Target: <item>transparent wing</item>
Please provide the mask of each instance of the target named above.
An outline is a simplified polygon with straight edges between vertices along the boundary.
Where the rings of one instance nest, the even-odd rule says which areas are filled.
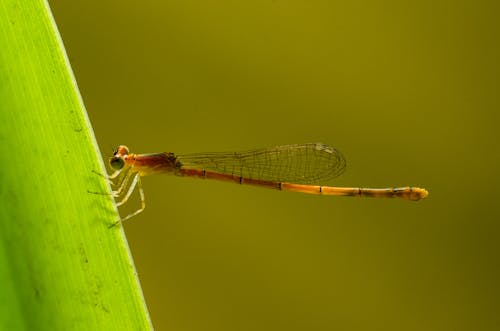
[[[344,171],[346,163],[341,153],[333,147],[320,143],[310,143],[308,144],[300,144],[280,146],[243,152],[213,153],[178,155],[177,159],[181,164],[181,168],[195,168],[254,179],[304,184],[316,184],[337,177]]]

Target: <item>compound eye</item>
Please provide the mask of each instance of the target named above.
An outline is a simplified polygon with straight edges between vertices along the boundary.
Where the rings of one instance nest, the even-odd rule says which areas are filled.
[[[110,164],[113,169],[118,170],[122,169],[125,163],[123,159],[119,157],[114,157],[110,159]]]

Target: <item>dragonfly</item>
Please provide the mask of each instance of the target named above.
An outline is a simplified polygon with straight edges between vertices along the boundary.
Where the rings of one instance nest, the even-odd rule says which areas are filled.
[[[110,166],[115,170],[111,175],[107,176],[113,188],[112,194],[118,207],[127,202],[136,187],[140,195],[141,207],[134,212],[122,218],[113,225],[131,218],[142,212],[145,208],[145,197],[140,177],[159,174],[170,174],[185,177],[191,177],[205,179],[212,179],[269,188],[284,191],[289,191],[320,195],[363,197],[391,198],[395,197],[413,201],[417,201],[425,198],[429,195],[427,189],[416,187],[365,188],[357,187],[341,187],[325,186],[320,184],[342,175],[346,166],[346,161],[340,151],[328,145],[320,143],[309,143],[288,145],[238,152],[199,153],[179,155],[169,152],[142,154],[131,153],[128,147],[121,145],[117,147],[109,161]]]

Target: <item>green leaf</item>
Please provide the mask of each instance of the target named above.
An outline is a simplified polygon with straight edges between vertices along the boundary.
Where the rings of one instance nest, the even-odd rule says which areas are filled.
[[[152,327],[123,231],[120,226],[107,228],[117,220],[117,212],[106,181],[91,171],[105,172],[95,139],[58,33],[47,3],[41,0],[1,0],[0,5],[0,228],[0,330],[148,330]],[[88,191],[102,192],[106,194],[92,194]]]

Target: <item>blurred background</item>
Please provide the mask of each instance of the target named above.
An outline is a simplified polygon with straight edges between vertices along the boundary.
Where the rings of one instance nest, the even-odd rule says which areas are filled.
[[[499,80],[498,5],[492,1],[294,1],[268,0],[246,1],[211,1],[49,0],[105,161],[120,143],[139,153],[170,151],[176,153],[234,151],[292,143],[323,142],[341,149],[347,160],[347,172],[331,184],[342,186],[386,187],[411,185],[428,188],[430,197],[417,203],[394,199],[366,199],[313,196],[172,176],[150,177],[143,180],[147,206],[144,212],[124,225],[151,316],[157,330],[497,330],[500,323],[500,271],[499,154]],[[140,205],[136,196],[122,209],[122,216]]]

